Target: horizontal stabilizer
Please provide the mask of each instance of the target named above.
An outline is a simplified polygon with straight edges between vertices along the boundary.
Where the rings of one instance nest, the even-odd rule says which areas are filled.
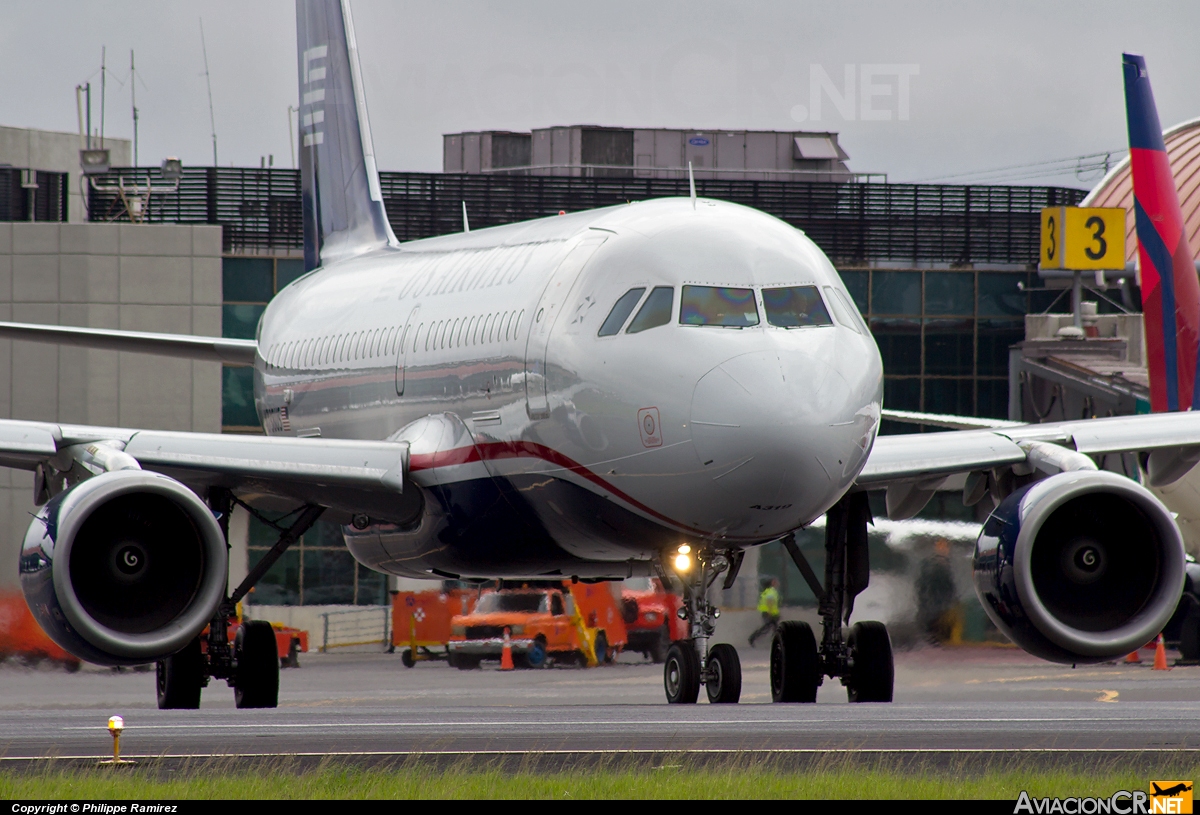
[[[95,349],[142,353],[201,361],[253,364],[258,344],[254,340],[231,339],[217,337],[52,325],[6,322],[0,322],[0,339],[31,341]]]

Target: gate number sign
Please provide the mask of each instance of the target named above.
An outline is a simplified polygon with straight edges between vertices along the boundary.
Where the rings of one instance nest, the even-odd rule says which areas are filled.
[[[1124,208],[1074,207],[1050,207],[1041,210],[1041,246],[1039,268],[1088,271],[1124,269],[1126,256],[1125,242],[1126,230],[1126,214]]]

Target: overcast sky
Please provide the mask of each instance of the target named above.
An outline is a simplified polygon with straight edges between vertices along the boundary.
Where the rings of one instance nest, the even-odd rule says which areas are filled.
[[[441,133],[486,129],[524,130],[558,124],[838,131],[853,170],[887,173],[892,181],[914,181],[1123,148],[1126,142],[1120,63],[1122,49],[1145,54],[1164,127],[1200,115],[1200,3],[1190,2],[829,2],[446,2],[352,1],[377,156],[382,170],[441,170]],[[21,2],[1,0],[0,51],[6,58],[0,92],[0,124],[76,132],[75,85],[92,80],[93,122],[98,127],[101,46],[108,46],[107,135],[131,136],[129,51],[136,50],[141,164],[155,164],[170,153],[195,166],[213,163],[200,31],[203,14],[220,164],[253,165],[270,153],[278,166],[291,166],[287,109],[297,101],[294,5],[284,0],[181,2]],[[1096,178],[1067,173],[1020,182],[1089,186]]]

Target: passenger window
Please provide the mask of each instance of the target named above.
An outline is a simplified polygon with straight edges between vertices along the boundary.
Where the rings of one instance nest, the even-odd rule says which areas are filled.
[[[617,334],[645,291],[644,287],[632,288],[619,298],[606,318],[598,332],[598,336],[611,336]]]
[[[771,325],[788,328],[831,325],[832,321],[816,287],[812,286],[797,286],[793,287],[764,288],[762,294],[767,321]]]
[[[702,286],[684,286],[679,321],[685,325],[707,325],[738,328],[754,326],[760,322],[752,289]]]
[[[670,323],[673,307],[673,287],[655,287],[651,292],[626,331],[626,333],[636,333]]]
[[[560,616],[564,614],[564,609],[561,595],[555,594],[551,598],[551,614],[555,616]]]

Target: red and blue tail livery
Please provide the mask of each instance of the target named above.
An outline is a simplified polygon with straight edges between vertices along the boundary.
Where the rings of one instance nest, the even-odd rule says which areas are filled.
[[[1200,342],[1200,286],[1184,231],[1182,213],[1143,56],[1123,54],[1123,64],[1135,212],[1151,396],[1152,412],[1187,410],[1200,405],[1200,378],[1197,374]]]

